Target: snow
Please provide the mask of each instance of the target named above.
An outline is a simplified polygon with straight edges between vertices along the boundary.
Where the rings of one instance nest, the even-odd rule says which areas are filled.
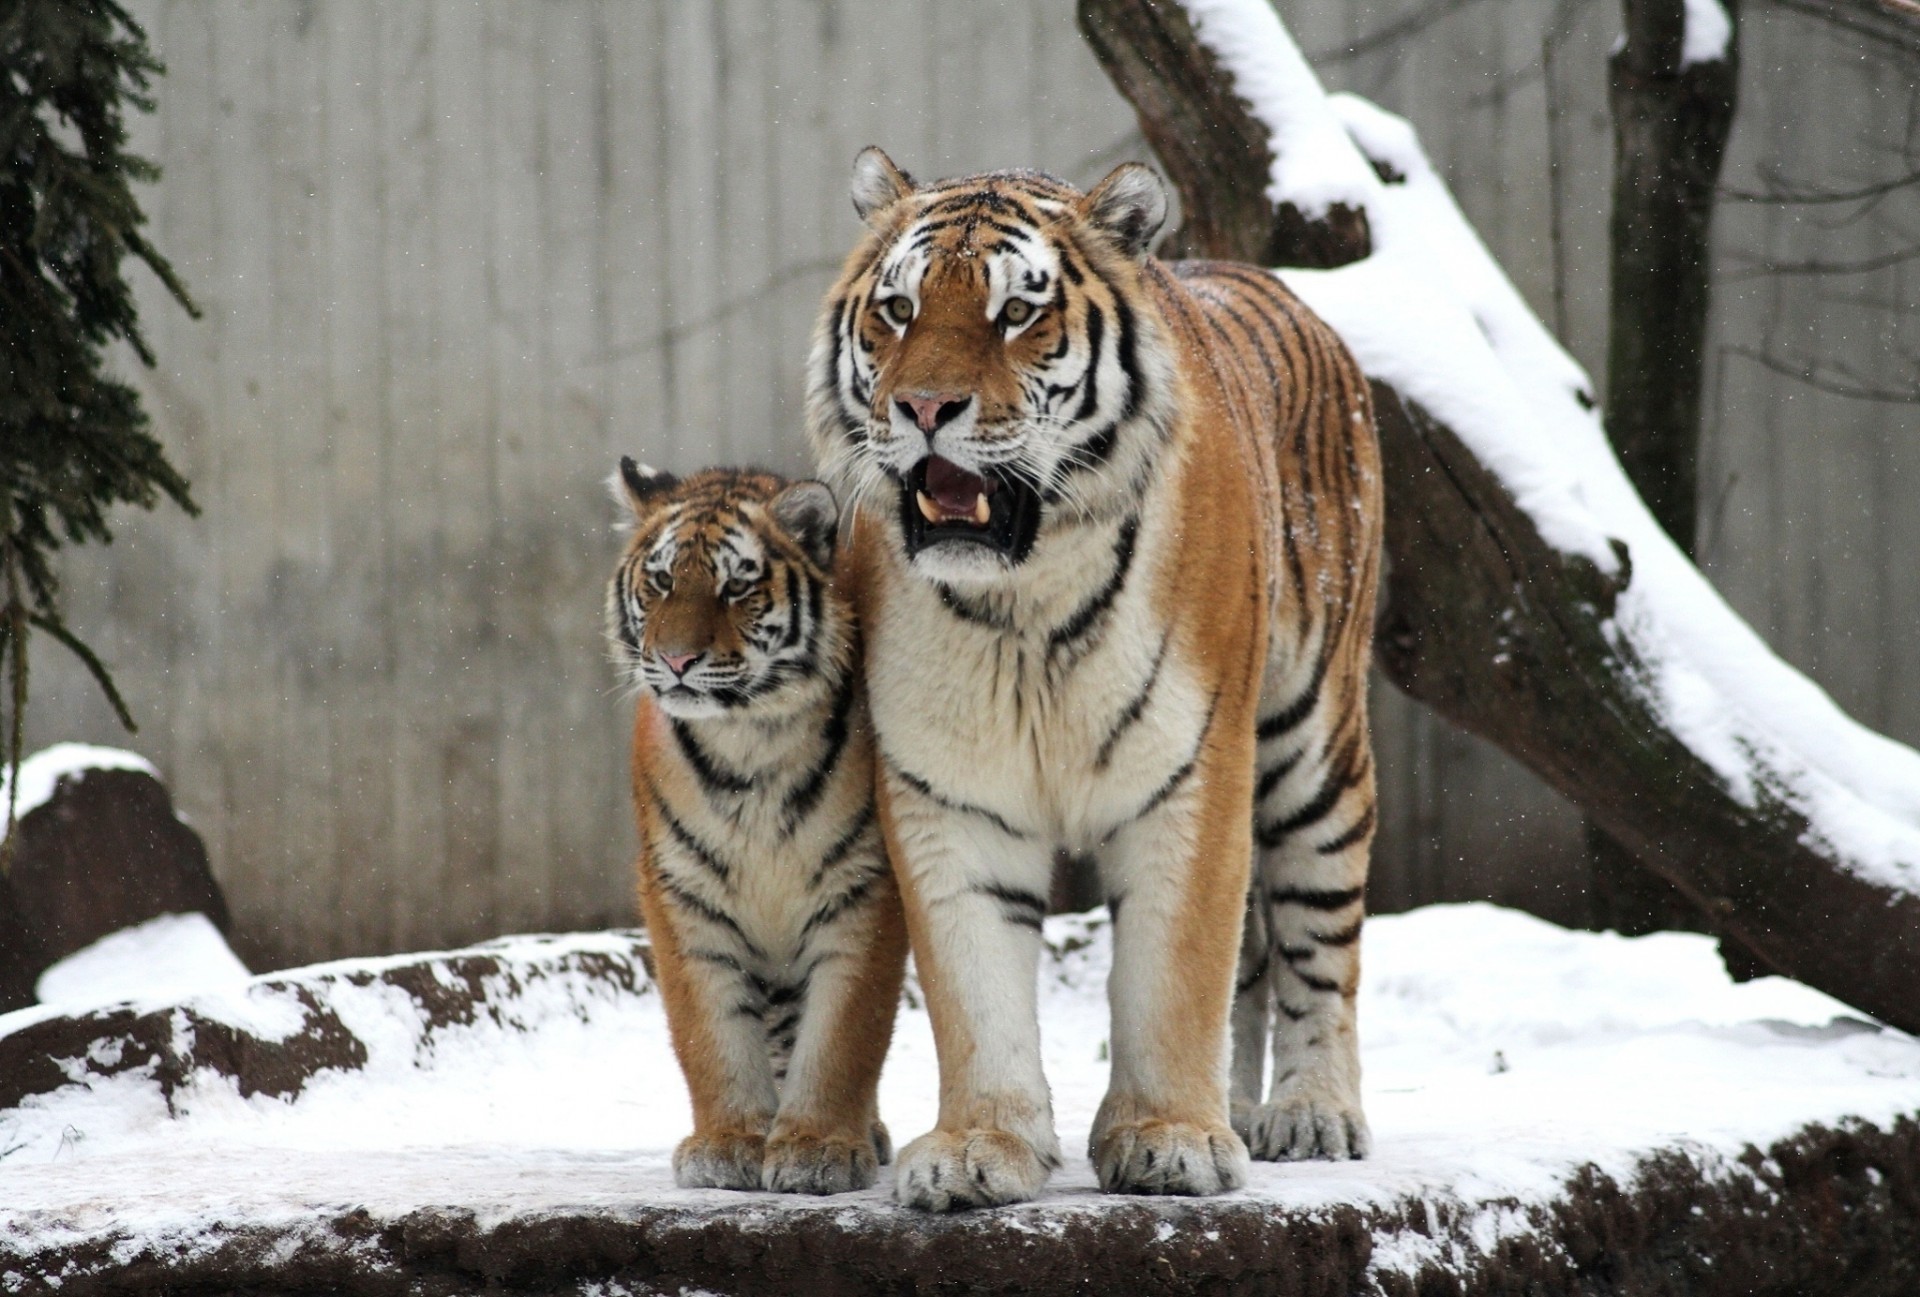
[[[1273,132],[1272,163],[1266,196],[1277,205],[1290,202],[1309,217],[1322,217],[1334,203],[1358,209],[1370,205],[1381,187],[1370,167],[1353,151],[1304,57],[1268,0],[1183,0],[1196,35],[1231,79],[1235,92]]]
[[[230,1080],[202,1071],[168,1104],[152,1076],[137,1071],[65,1087],[0,1115],[0,1260],[107,1239],[126,1257],[148,1247],[187,1257],[242,1224],[298,1225],[355,1205],[379,1222],[431,1207],[464,1207],[484,1226],[554,1211],[622,1213],[638,1205],[895,1212],[885,1186],[828,1201],[673,1188],[669,1155],[691,1122],[659,999],[642,973],[631,991],[586,971],[592,959],[636,966],[630,933],[511,938],[472,950],[501,962],[473,1023],[432,1027],[417,1002],[378,977],[422,958],[348,961],[260,979],[184,1005],[291,1003],[300,992],[338,1015],[368,1047],[364,1069],[318,1074],[294,1100],[241,1096]],[[1359,1018],[1376,1157],[1360,1163],[1258,1164],[1242,1197],[1300,1209],[1423,1201],[1458,1229],[1425,1234],[1388,1229],[1375,1241],[1374,1270],[1415,1270],[1424,1259],[1538,1228],[1544,1208],[1585,1165],[1629,1182],[1650,1154],[1680,1146],[1719,1175],[1752,1177],[1735,1159],[1814,1123],[1888,1122],[1920,1110],[1920,1041],[1855,1020],[1838,1002],[1780,978],[1731,983],[1706,937],[1673,933],[1635,939],[1566,931],[1517,913],[1474,903],[1370,920]],[[1045,1057],[1065,1148],[1081,1149],[1106,1081],[1107,919],[1097,914],[1048,919],[1040,996]],[[928,1019],[910,985],[882,1088],[882,1113],[900,1142],[929,1127],[937,1110],[937,1074]],[[1086,1162],[1074,1154],[1020,1223],[1044,1232],[1061,1218],[1129,1201],[1099,1193]],[[42,1016],[29,1011],[0,1018],[0,1037]],[[442,981],[456,981],[449,956],[434,958]]]
[[[1609,444],[1588,377],[1538,320],[1471,227],[1405,121],[1349,94],[1327,100],[1357,149],[1405,179],[1380,186],[1367,208],[1375,244],[1373,256],[1335,271],[1278,271],[1286,283],[1339,332],[1366,371],[1441,418],[1510,491],[1550,545],[1617,573],[1611,540],[1624,541],[1633,566],[1607,632],[1647,668],[1644,683],[1651,704],[1678,737],[1719,775],[1730,795],[1750,807],[1771,796],[1807,820],[1810,843],[1877,886],[1920,892],[1920,755],[1856,723],[1813,683],[1778,658],[1661,530],[1626,478]],[[1282,60],[1273,67],[1311,79]]]
[[[82,779],[89,770],[133,770],[157,776],[155,769],[146,759],[132,752],[99,746],[70,742],[53,745],[23,760],[19,768],[16,813],[21,818],[51,799],[60,781],[65,778]],[[4,818],[10,787],[5,765],[0,765],[0,818]]]
[[[86,1009],[125,1000],[170,1000],[201,992],[241,987],[251,976],[212,922],[202,913],[164,915],[109,935],[53,964],[41,974],[35,992],[42,1005],[67,1011]]]
[[[1733,34],[1732,21],[1721,0],[1685,0],[1685,25],[1681,56],[1681,68],[1724,60]]]

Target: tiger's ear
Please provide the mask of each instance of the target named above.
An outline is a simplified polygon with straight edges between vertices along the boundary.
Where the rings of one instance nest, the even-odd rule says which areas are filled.
[[[830,489],[818,481],[801,481],[785,488],[769,504],[769,513],[816,565],[825,570],[831,569],[836,548],[839,517],[839,507]]]
[[[879,216],[900,199],[912,193],[913,183],[910,176],[898,169],[884,152],[876,146],[869,146],[857,156],[854,165],[851,189],[852,204],[860,218],[871,227],[879,229]]]
[[[1080,211],[1082,218],[1107,234],[1130,257],[1143,258],[1169,215],[1169,201],[1165,184],[1157,173],[1142,164],[1129,162],[1116,167],[1081,201]]]
[[[649,511],[654,498],[678,485],[678,479],[674,474],[636,463],[631,457],[623,456],[616,472],[609,477],[608,486],[617,504],[623,505],[637,517],[643,517]]]

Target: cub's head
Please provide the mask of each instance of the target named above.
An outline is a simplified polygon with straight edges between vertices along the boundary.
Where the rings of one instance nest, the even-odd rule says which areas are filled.
[[[775,706],[803,695],[805,685],[839,673],[846,665],[848,613],[830,585],[839,511],[830,490],[816,481],[790,483],[766,473],[711,469],[682,480],[623,459],[610,484],[634,525],[609,589],[607,613],[617,667],[624,682],[651,692],[668,715],[688,720]]]
[[[1062,516],[1108,514],[1138,492],[1159,438],[1171,378],[1152,310],[1143,307],[1141,266],[1168,210],[1165,187],[1152,170],[1124,164],[1086,195],[1037,172],[1002,172],[918,187],[876,148],[856,159],[853,204],[870,229],[831,294],[817,330],[809,375],[809,425],[825,474],[857,508],[892,520],[905,553],[922,574],[942,581],[991,582],[1020,566]]]

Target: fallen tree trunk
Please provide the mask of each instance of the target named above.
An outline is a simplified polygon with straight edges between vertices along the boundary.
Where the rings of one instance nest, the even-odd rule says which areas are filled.
[[[1590,388],[1498,272],[1401,124],[1365,104],[1342,103],[1346,131],[1371,137],[1359,175],[1326,141],[1337,115],[1264,0],[1079,0],[1081,30],[1141,119],[1190,211],[1210,213],[1189,245],[1215,256],[1296,265],[1285,213],[1361,212],[1369,237],[1353,238],[1354,220],[1301,242],[1307,264],[1327,265],[1326,247],[1345,246],[1348,269],[1285,276],[1343,335],[1375,382],[1385,465],[1390,572],[1379,659],[1390,679],[1443,716],[1514,754],[1712,916],[1720,931],[1771,969],[1806,982],[1903,1030],[1920,1033],[1920,756],[1860,730],[1739,623],[1651,519],[1604,446]],[[1406,334],[1393,318],[1425,304],[1424,331]],[[1210,191],[1240,195],[1228,221]]]

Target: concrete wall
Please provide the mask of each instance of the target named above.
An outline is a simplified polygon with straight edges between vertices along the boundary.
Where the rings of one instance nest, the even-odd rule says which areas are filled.
[[[257,963],[446,944],[506,931],[631,922],[623,712],[602,657],[599,588],[616,549],[601,481],[621,452],[675,467],[748,460],[801,470],[800,373],[813,311],[857,229],[844,194],[852,154],[874,141],[921,175],[1035,164],[1083,185],[1144,150],[1131,115],[1076,37],[1069,0],[593,0],[487,5],[403,0],[140,0],[134,7],[170,68],[138,143],[167,173],[145,196],[153,233],[207,310],[196,324],[149,290],[144,317],[162,366],[138,376],[158,432],[193,483],[206,516],[127,517],[111,550],[75,552],[65,564],[69,617],[112,662],[143,729],[125,740],[79,671],[41,651],[31,737],[126,742],[153,757],[204,837]],[[1870,276],[1729,278],[1721,290],[1703,555],[1730,600],[1868,723],[1920,740],[1920,699],[1900,686],[1919,661],[1920,587],[1909,575],[1920,519],[1900,498],[1920,477],[1914,408],[1817,395],[1727,351],[1736,346],[1845,357],[1889,383],[1913,353],[1914,272],[1898,265]],[[1604,57],[1619,22],[1610,4],[1477,0],[1451,6],[1318,0],[1282,7],[1327,76],[1412,117],[1488,241],[1547,319],[1556,315],[1551,156],[1559,159],[1564,334],[1590,367],[1603,359],[1608,151]],[[1509,763],[1382,689],[1376,714],[1384,778],[1376,905],[1486,895],[1577,918],[1585,882],[1574,816]],[[1748,21],[1748,92],[1728,181],[1753,188],[1763,165],[1798,181],[1846,184],[1897,173],[1910,103],[1898,70],[1762,7]],[[1723,257],[1859,259],[1891,250],[1917,213],[1907,193],[1873,210],[1740,206],[1721,221]],[[1362,58],[1341,53],[1356,38],[1431,9],[1441,20]],[[1542,39],[1564,36],[1544,71]]]

